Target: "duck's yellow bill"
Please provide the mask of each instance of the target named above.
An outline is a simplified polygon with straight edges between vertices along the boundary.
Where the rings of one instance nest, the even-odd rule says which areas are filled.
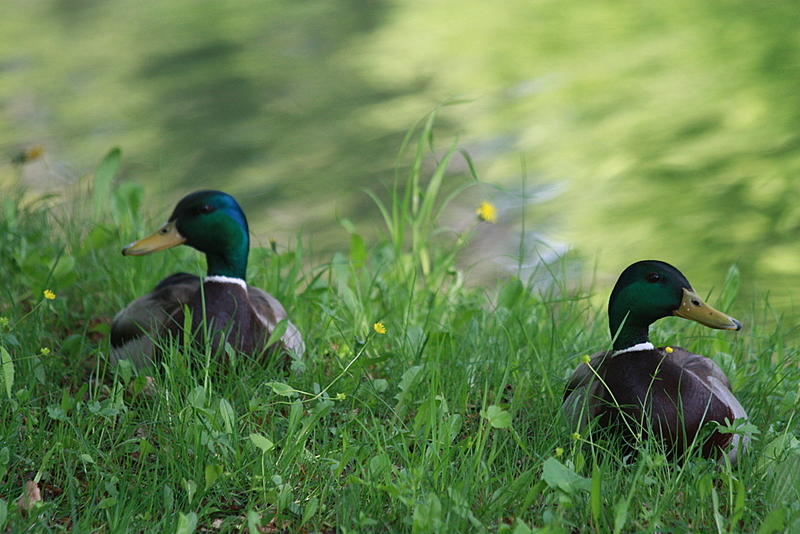
[[[674,315],[695,321],[710,328],[732,330],[740,330],[742,326],[740,322],[733,318],[713,308],[707,304],[691,290],[684,288],[684,293],[682,301],[679,308],[672,313]]]
[[[187,240],[178,232],[174,221],[165,224],[158,230],[151,235],[135,242],[125,247],[122,251],[122,255],[145,255],[182,244]]]

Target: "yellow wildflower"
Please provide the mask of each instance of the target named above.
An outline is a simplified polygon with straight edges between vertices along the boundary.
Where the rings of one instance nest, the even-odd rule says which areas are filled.
[[[9,324],[9,319],[5,317],[0,317],[0,327],[6,328]]]
[[[588,364],[586,365],[590,364],[591,359],[589,355],[584,355],[582,359],[583,363]]]
[[[667,346],[666,348],[665,346],[665,351],[667,354],[671,354],[673,351],[672,347]]]
[[[565,450],[561,447],[557,447],[555,450],[555,453],[556,457],[560,457],[563,455],[564,451]]]
[[[580,440],[581,438],[581,437],[580,433],[576,432],[572,434],[572,439],[576,440]]]
[[[497,220],[497,211],[494,205],[487,201],[482,201],[479,206],[476,212],[480,220],[485,221],[491,223],[495,223]]]
[[[384,324],[380,322],[376,322],[373,326],[374,329],[376,333],[380,334],[384,334],[388,331],[387,330]]]
[[[338,392],[335,398],[335,399],[339,401],[345,400],[346,396],[346,394],[340,392],[339,394]]]
[[[49,348],[41,348],[40,350],[40,354],[43,356],[48,356],[50,353],[51,352]]]
[[[55,293],[48,289],[46,290],[44,290],[43,294],[45,299],[52,300],[56,298],[56,297]]]

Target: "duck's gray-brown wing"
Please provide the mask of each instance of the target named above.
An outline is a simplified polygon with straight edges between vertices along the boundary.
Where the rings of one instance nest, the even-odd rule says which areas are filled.
[[[116,315],[112,324],[111,335],[110,363],[115,366],[120,360],[127,359],[138,369],[155,364],[156,355],[155,342],[162,337],[173,315],[183,307],[198,290],[202,280],[197,276],[184,273],[176,273],[164,279],[149,293],[133,301]]]
[[[729,408],[732,423],[736,419],[748,419],[747,413],[741,404],[732,393],[730,381],[721,368],[710,358],[692,353],[680,347],[673,347],[671,353],[667,353],[664,347],[659,347],[657,350],[682,368],[684,372],[688,373],[696,379],[696,383],[701,384],[706,387],[711,394]],[[744,450],[749,442],[749,435],[741,436],[735,433],[731,442],[732,446],[729,456],[732,463],[736,463],[740,450]]]
[[[562,410],[571,428],[578,432],[582,432],[583,428],[597,415],[599,406],[598,391],[604,372],[603,363],[612,355],[612,351],[603,351],[593,354],[590,358],[589,363],[581,362],[571,376],[566,386],[562,406]]]
[[[301,333],[292,322],[288,320],[288,315],[281,303],[273,296],[259,288],[248,285],[248,297],[259,322],[265,326],[268,337],[278,323],[286,318],[287,322],[287,328],[280,341],[285,348],[293,353],[299,358],[303,356],[305,347]]]

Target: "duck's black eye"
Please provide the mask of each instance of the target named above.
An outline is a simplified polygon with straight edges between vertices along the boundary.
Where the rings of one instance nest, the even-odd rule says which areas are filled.
[[[198,212],[201,214],[207,214],[211,213],[217,209],[213,206],[208,204],[204,204],[198,207]]]
[[[652,272],[648,274],[646,278],[648,282],[653,283],[655,283],[659,281],[661,277],[658,273],[654,272]]]

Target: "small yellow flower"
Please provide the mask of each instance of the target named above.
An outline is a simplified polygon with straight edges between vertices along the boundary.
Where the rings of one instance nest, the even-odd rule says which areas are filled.
[[[5,317],[0,317],[0,327],[6,328],[9,324],[9,319]]]
[[[479,206],[476,212],[480,220],[485,221],[491,223],[495,223],[497,220],[497,211],[494,205],[487,201],[482,201]]]
[[[388,331],[387,330],[384,324],[380,322],[376,322],[373,326],[375,332],[379,334],[384,334]]]
[[[48,289],[46,290],[44,290],[43,294],[45,299],[52,300],[56,298],[56,297],[55,293]]]
[[[555,455],[560,458],[563,454],[564,453],[564,449],[561,447],[557,447],[555,450]]]
[[[346,394],[339,392],[341,393],[337,393],[336,397],[334,398],[338,401],[340,401],[345,400],[346,396]]]
[[[580,433],[576,432],[572,434],[572,439],[575,440],[580,440],[581,438],[581,437]]]
[[[673,351],[672,347],[667,346],[666,348],[665,346],[665,351],[667,354],[671,354]]]
[[[48,356],[50,353],[51,352],[49,348],[41,348],[40,350],[40,354],[43,356]]]
[[[582,358],[583,363],[587,364],[588,366],[590,363],[591,359],[589,355],[584,355]]]

